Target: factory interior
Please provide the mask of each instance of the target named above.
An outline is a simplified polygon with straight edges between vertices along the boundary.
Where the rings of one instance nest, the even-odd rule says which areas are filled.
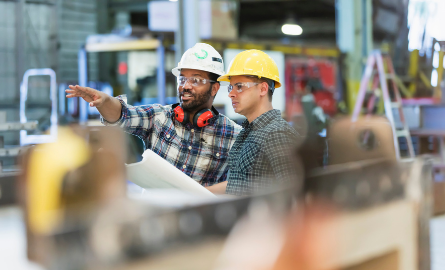
[[[445,36],[445,0],[0,0],[0,270],[175,270],[445,270]]]

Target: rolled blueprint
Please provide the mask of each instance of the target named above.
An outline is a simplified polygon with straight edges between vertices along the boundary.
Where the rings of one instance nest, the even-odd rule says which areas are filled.
[[[150,189],[157,189],[161,188],[172,189],[178,189],[203,196],[215,196],[215,195],[202,186],[193,179],[188,176],[164,159],[152,151],[148,149],[143,154],[143,159],[141,162],[130,164],[126,164],[127,174],[127,179],[143,188]]]

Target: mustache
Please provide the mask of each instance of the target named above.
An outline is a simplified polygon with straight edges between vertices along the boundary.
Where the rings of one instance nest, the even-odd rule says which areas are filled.
[[[182,96],[185,94],[190,94],[188,95],[194,96],[194,95],[191,91],[187,90],[183,90],[182,92],[179,92],[179,95]]]

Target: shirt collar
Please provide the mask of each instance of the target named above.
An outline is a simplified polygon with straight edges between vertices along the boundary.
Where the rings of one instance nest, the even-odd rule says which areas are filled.
[[[255,130],[263,128],[269,124],[272,121],[278,118],[279,116],[281,119],[281,114],[280,110],[274,109],[271,110],[264,113],[258,117],[253,121],[250,124],[247,119],[242,123],[242,127],[245,129],[250,129]]]

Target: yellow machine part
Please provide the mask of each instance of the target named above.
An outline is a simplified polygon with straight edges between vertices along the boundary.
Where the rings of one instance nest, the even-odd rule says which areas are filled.
[[[416,78],[419,71],[419,50],[413,50],[410,55],[410,64],[408,73],[411,78]],[[413,81],[409,86],[409,90],[412,96],[413,95],[414,95],[416,91],[416,84],[414,80]]]
[[[27,186],[27,198],[28,220],[30,230],[34,233],[39,234],[49,234],[59,222],[62,216],[61,201],[61,191],[63,179],[66,173],[85,164],[90,159],[90,150],[86,141],[77,135],[68,128],[58,128],[58,140],[54,143],[38,145],[32,153],[29,158]]]

